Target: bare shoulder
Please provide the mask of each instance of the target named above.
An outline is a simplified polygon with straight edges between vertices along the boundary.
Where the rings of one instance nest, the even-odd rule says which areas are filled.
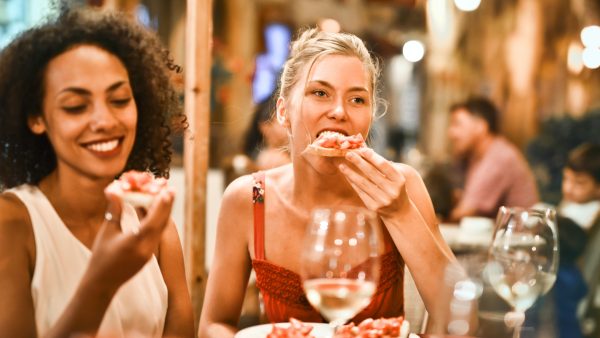
[[[30,260],[30,264],[33,264],[35,252],[35,242],[29,214],[27,209],[20,199],[13,194],[7,192],[0,194],[0,251],[4,254],[19,254],[15,251],[22,249],[26,250]]]
[[[421,175],[419,174],[417,170],[410,166],[406,164],[394,162],[394,166],[401,171],[404,176],[406,177],[407,181],[417,180],[418,181],[422,181]]]
[[[223,207],[228,206],[240,207],[251,202],[252,195],[254,183],[254,179],[252,175],[245,175],[237,178],[228,185],[225,190],[223,196]]]
[[[18,197],[11,193],[4,193],[0,194],[0,236],[13,234],[24,234],[31,233],[31,222],[27,208],[25,206]]]

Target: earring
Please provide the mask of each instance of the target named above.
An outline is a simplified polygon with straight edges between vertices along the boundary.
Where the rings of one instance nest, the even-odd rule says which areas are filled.
[[[41,117],[32,117],[34,118],[29,118],[28,124],[31,131],[35,134],[39,135],[43,134],[46,130],[45,125],[42,120]]]

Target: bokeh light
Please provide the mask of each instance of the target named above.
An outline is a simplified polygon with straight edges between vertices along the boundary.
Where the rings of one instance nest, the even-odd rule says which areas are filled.
[[[425,51],[424,44],[419,41],[415,40],[411,40],[406,42],[403,46],[403,55],[408,61],[413,62],[418,62],[423,58]]]
[[[463,11],[472,11],[476,10],[479,6],[481,2],[481,0],[454,0],[454,2],[458,9],[462,10]]]

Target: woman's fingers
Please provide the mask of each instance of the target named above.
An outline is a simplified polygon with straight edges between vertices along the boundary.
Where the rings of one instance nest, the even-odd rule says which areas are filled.
[[[394,181],[399,178],[400,175],[395,167],[392,162],[389,161],[374,151],[370,148],[365,148],[358,151],[355,153],[360,154],[361,158],[365,160],[369,163],[379,171],[386,177],[390,180]]]
[[[362,175],[361,175],[346,165],[340,164],[340,169],[350,183],[354,188],[357,193],[367,196],[376,204],[381,205],[381,204],[386,205],[390,202],[386,192],[381,190],[378,186],[372,183],[369,179]],[[363,200],[366,204],[367,201],[364,198]]]
[[[159,192],[146,215],[141,222],[138,235],[144,237],[158,234],[159,236],[162,232],[169,223],[170,215],[174,199],[174,191],[167,187]]]
[[[370,181],[380,189],[389,195],[396,195],[400,184],[402,184],[402,175],[398,173],[391,163],[369,149],[370,150],[364,151],[360,154],[354,153],[348,153],[345,158],[364,174],[362,176]]]
[[[376,201],[367,193],[362,189],[350,181],[349,182],[350,184],[357,193],[367,208],[367,209],[372,210],[376,210],[378,205]]]
[[[113,193],[111,192],[105,192],[105,195],[108,201],[108,206],[104,216],[105,229],[111,233],[117,233],[121,231],[120,221],[121,219],[122,209],[121,198]]]

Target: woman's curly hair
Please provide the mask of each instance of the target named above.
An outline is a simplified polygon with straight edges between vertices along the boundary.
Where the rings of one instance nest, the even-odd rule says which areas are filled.
[[[44,75],[48,63],[58,55],[78,45],[87,44],[98,46],[119,58],[127,70],[138,110],[138,119],[135,143],[124,170],[148,170],[159,176],[168,176],[171,153],[171,120],[185,123],[179,94],[171,82],[171,71],[177,69],[155,34],[121,14],[87,9],[65,10],[55,18],[22,33],[0,52],[0,187],[9,188],[25,183],[36,184],[56,168],[56,159],[54,151],[46,135],[34,135],[27,125],[28,118],[42,114],[44,91]]]

